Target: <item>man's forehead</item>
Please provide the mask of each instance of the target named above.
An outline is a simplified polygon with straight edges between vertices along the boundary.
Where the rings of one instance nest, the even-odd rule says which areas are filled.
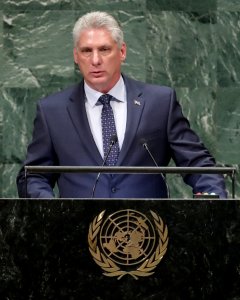
[[[101,28],[93,28],[85,29],[81,31],[79,36],[79,40],[87,38],[102,38],[106,39],[113,40],[113,39],[112,35],[110,31],[103,27]]]
[[[81,32],[78,42],[78,46],[81,47],[86,47],[84,46],[93,47],[100,47],[105,45],[107,46],[111,46],[118,43],[114,40],[110,32],[105,29],[89,29]]]

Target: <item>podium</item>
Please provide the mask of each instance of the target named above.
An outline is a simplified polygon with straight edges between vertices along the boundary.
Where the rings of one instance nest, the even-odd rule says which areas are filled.
[[[33,199],[29,200],[11,199],[0,199],[0,222],[1,226],[0,237],[0,260],[1,264],[0,283],[0,298],[13,300],[38,299],[87,299],[96,300],[101,299],[108,300],[117,299],[140,300],[147,299],[238,299],[240,294],[240,220],[240,201],[236,199],[221,200],[171,199],[65,199]],[[128,210],[140,212],[145,215],[149,216],[149,211],[153,211],[161,217],[168,230],[168,243],[166,252],[151,276],[135,278],[127,274],[120,279],[116,276],[111,277],[104,275],[104,271],[94,260],[90,252],[88,243],[89,227],[97,216],[104,210],[106,216],[120,210],[124,211]]]
[[[0,199],[0,299],[23,300],[29,299],[106,300],[156,300],[221,299],[236,300],[240,297],[240,200],[234,198],[225,200],[215,199],[102,199]],[[157,173],[176,172],[175,168],[165,168],[97,167],[29,167],[29,172],[90,172],[140,172]],[[230,174],[233,181],[233,197],[234,191],[235,170],[229,168],[216,171]],[[187,170],[178,168],[178,172],[202,172],[203,168]],[[217,170],[212,169],[206,172],[213,173]]]

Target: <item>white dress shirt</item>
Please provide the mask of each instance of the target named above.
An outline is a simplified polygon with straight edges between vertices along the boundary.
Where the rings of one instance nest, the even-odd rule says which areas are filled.
[[[96,105],[99,98],[103,94],[93,89],[84,81],[84,87],[86,96],[86,100],[85,104],[88,120],[92,134],[98,149],[102,157],[104,157],[101,120],[102,105]],[[111,101],[110,104],[113,110],[113,111],[118,139],[120,150],[123,143],[126,127],[127,115],[127,111],[126,90],[124,82],[122,76],[121,76],[119,80],[116,84],[107,94],[109,94],[119,101]]]

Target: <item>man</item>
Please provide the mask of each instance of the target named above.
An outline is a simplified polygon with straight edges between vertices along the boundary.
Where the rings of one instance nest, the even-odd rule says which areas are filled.
[[[196,134],[190,129],[188,121],[184,117],[174,91],[171,88],[147,84],[130,79],[121,73],[121,65],[126,57],[126,45],[123,39],[123,34],[116,20],[108,14],[103,12],[92,12],[81,17],[76,23],[73,30],[74,46],[74,60],[78,65],[84,79],[80,84],[41,100],[38,103],[32,141],[29,146],[26,160],[24,165],[67,166],[96,166],[107,165],[128,166],[154,166],[154,159],[159,166],[167,166],[171,158],[180,166],[210,167],[215,165],[214,159],[200,141]],[[94,196],[104,198],[159,198],[168,196],[166,185],[162,174],[101,174],[96,185],[96,174],[63,173],[65,174],[34,174],[28,176],[27,197],[38,198],[54,198],[53,189],[57,181],[59,196],[65,198],[78,198]],[[226,197],[223,177],[218,175],[204,175],[196,174],[184,176],[184,181],[193,188],[193,193],[202,192],[215,193],[222,197]],[[25,197],[25,185],[24,170],[22,167],[17,179],[19,197]],[[146,145],[151,153],[147,152]]]

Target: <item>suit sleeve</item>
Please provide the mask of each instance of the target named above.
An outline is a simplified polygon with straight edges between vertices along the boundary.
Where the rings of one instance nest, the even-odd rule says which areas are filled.
[[[56,154],[53,147],[47,124],[40,102],[39,102],[37,106],[37,110],[36,117],[34,123],[33,135],[32,142],[29,144],[27,152],[27,157],[17,177],[17,183],[18,193],[20,198],[54,198],[53,188],[55,184],[57,178],[55,174],[28,174],[27,179],[27,192],[26,189],[26,181],[24,169],[24,165],[31,165],[52,166],[57,164],[57,159]]]
[[[176,99],[176,95],[175,91],[172,91],[169,110],[168,127],[168,136],[173,158],[177,166],[188,167],[211,167],[215,166],[215,160],[200,140],[196,133],[191,129],[188,120],[184,117],[180,106]],[[216,193],[222,198],[226,198],[227,196],[224,179],[222,175],[214,174],[190,174],[183,177],[184,181],[193,188],[193,193],[201,192]]]

